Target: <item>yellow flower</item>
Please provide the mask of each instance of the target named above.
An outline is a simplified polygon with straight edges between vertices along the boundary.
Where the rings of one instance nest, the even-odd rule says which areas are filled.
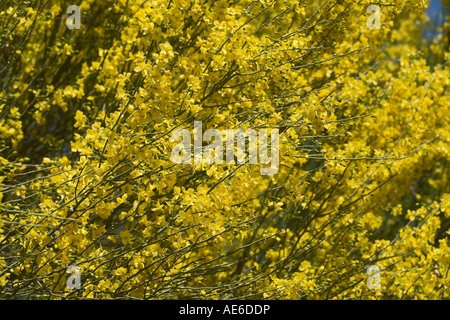
[[[120,232],[120,236],[122,240],[122,242],[125,246],[126,245],[131,243],[131,235],[129,231],[127,230],[125,230]]]

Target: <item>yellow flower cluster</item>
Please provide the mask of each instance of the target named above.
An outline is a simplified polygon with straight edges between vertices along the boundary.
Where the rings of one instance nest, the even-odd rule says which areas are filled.
[[[444,40],[450,29],[448,18],[438,39],[422,38],[427,1],[382,0],[381,30],[367,28],[369,1],[272,1],[126,0],[80,1],[81,29],[67,29],[65,22],[69,1],[48,0],[43,7],[36,2],[15,0],[0,5],[0,57],[0,298],[49,298],[234,299],[448,299],[450,290],[449,191],[450,52]],[[176,143],[170,139],[174,129],[192,129],[195,120],[209,129],[280,129],[280,168],[276,175],[262,177],[258,164],[174,164],[169,156]],[[82,270],[81,290],[67,287],[67,268],[74,263]],[[380,268],[381,289],[367,287],[367,267],[374,265]]]

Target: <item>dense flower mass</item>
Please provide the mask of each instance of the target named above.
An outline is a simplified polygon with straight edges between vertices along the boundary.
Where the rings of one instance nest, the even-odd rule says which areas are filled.
[[[104,298],[177,299],[444,299],[450,298],[450,209],[449,170],[450,58],[449,45],[450,23],[448,17],[437,38],[423,37],[428,1],[379,0],[379,17],[367,10],[372,1],[334,0],[216,0],[80,0],[77,4],[70,1],[5,0],[0,2],[0,213],[0,299],[95,299]],[[195,120],[208,129],[279,129],[279,167],[275,175],[261,175],[261,163],[248,163],[173,163],[170,154],[178,142],[170,138],[175,129],[193,130]],[[68,266],[80,267],[81,288],[68,287]],[[80,28],[68,28],[71,4],[80,6]],[[379,267],[379,288],[368,285],[368,267]],[[370,20],[379,19],[380,28],[371,28]]]

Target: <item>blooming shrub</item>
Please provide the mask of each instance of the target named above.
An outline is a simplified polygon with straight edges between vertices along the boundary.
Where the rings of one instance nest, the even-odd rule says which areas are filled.
[[[123,298],[158,299],[440,299],[449,297],[450,250],[447,232],[450,226],[449,196],[449,71],[448,18],[438,39],[422,38],[427,1],[381,0],[381,29],[368,28],[370,1],[333,0],[273,1],[126,0],[80,1],[81,29],[69,29],[66,24],[68,1],[9,0],[0,3],[0,141],[0,297],[10,299],[30,298],[73,299]],[[259,164],[174,164],[169,155],[177,142],[170,139],[174,129],[192,129],[195,120],[212,129],[276,128],[280,129],[279,172],[270,176],[261,176]],[[367,286],[367,267],[374,265],[380,268],[381,289],[375,291]],[[81,289],[67,287],[68,266],[75,264],[81,269]]]

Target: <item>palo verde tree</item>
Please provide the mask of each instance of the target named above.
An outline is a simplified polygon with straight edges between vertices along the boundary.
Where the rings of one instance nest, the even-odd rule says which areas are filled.
[[[64,0],[4,0],[0,2],[0,236],[0,297],[6,299],[351,299],[448,299],[450,290],[449,203],[449,126],[450,80],[448,34],[450,29],[448,18],[435,39],[424,38],[428,1],[382,0],[375,7],[369,0],[243,0],[239,1],[181,0],[80,0],[75,3]],[[279,129],[279,169],[274,175],[261,175],[261,164],[239,163],[173,163],[170,154],[178,142],[170,138],[177,128],[192,131],[196,120],[206,129]],[[82,278],[79,288],[67,286],[68,266],[78,266]],[[368,286],[368,267],[380,270],[378,287]],[[66,9],[78,4],[80,29],[73,26],[76,13]]]

